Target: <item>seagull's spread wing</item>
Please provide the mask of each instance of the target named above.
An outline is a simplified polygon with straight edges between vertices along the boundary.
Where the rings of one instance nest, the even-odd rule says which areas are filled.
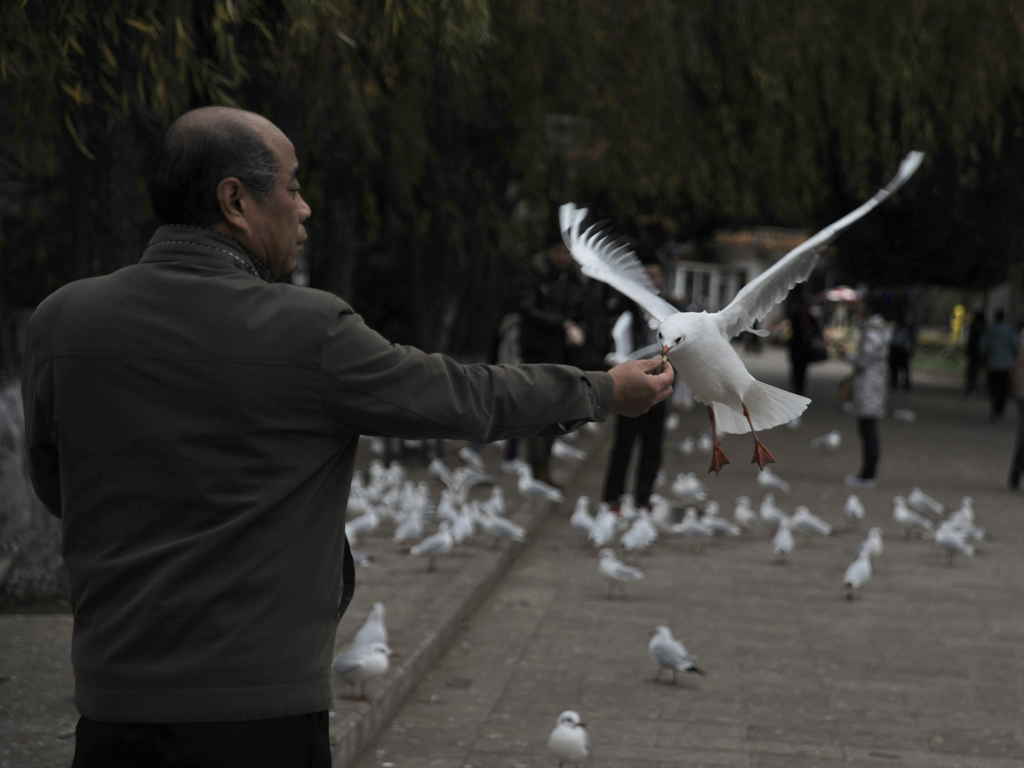
[[[727,307],[719,313],[722,324],[730,338],[746,331],[766,335],[767,331],[755,331],[752,326],[755,321],[763,319],[775,305],[786,296],[793,286],[807,279],[813,269],[822,250],[847,228],[872,210],[894,193],[916,172],[923,159],[923,152],[911,152],[902,161],[898,172],[883,189],[879,190],[871,199],[844,217],[825,228],[791,251],[770,268],[744,287]]]
[[[562,236],[574,259],[580,264],[583,274],[607,284],[632,299],[645,309],[653,318],[651,325],[656,327],[679,310],[658,296],[640,261],[629,247],[602,233],[593,225],[580,234],[580,226],[587,213],[587,209],[577,209],[573,203],[560,206],[559,215]]]

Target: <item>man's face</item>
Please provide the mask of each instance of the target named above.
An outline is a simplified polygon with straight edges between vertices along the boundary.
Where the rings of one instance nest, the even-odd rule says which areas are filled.
[[[275,155],[282,169],[267,200],[261,203],[253,198],[254,208],[248,241],[243,243],[271,272],[275,278],[290,273],[295,268],[298,253],[302,250],[307,236],[303,222],[311,215],[311,210],[300,195],[297,177],[298,165],[293,145],[279,129],[270,124],[261,132],[267,145]]]

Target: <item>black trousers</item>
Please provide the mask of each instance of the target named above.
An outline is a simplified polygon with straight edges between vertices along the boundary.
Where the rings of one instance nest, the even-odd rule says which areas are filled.
[[[866,479],[874,479],[876,475],[876,470],[880,452],[878,432],[878,418],[858,418],[857,420],[862,450],[862,467],[858,477]]]
[[[895,350],[890,354],[889,363],[890,389],[897,390],[902,377],[903,386],[906,391],[911,391],[910,364],[910,356],[908,352],[900,350]]]
[[[1009,384],[1009,370],[995,370],[989,369],[987,373],[989,384],[991,403],[991,415],[994,417],[1002,416],[1004,412],[1008,394]]]
[[[1024,474],[1024,400],[1017,398],[1017,414],[1018,418],[1015,449],[1011,467],[1009,483],[1012,488],[1019,488],[1021,476]]]
[[[286,717],[248,721],[171,723],[104,723],[81,717],[76,728],[76,748],[72,768],[231,768],[242,766],[265,766],[269,768],[331,768],[328,711]]]
[[[633,418],[618,415],[616,422],[615,439],[606,474],[603,499],[615,505],[625,490],[626,474],[634,446],[638,439],[641,447],[637,468],[634,496],[638,506],[647,506],[659,470],[661,466],[666,403],[661,401],[643,415]]]
[[[791,356],[790,363],[790,391],[795,394],[803,395],[805,387],[807,370],[809,363],[808,358],[801,356]]]

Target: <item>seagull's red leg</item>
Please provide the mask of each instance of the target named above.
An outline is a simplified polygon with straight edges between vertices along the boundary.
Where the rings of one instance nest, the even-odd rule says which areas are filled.
[[[713,471],[717,474],[724,465],[730,463],[729,459],[721,448],[718,442],[717,437],[716,423],[712,407],[709,405],[707,408],[711,424],[713,440],[713,453],[709,473]]]
[[[747,407],[743,403],[743,413],[751,427],[751,431],[755,441],[755,446],[754,455],[751,463],[757,463],[760,469],[764,468],[765,464],[776,462],[770,451],[759,441],[752,425]]]

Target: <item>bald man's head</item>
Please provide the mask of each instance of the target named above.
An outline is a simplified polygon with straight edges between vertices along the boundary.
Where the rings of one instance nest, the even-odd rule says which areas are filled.
[[[267,145],[267,135],[279,130],[268,120],[254,113],[232,108],[216,106],[199,108],[183,114],[170,126],[161,143],[150,179],[149,192],[154,212],[162,224],[181,224],[206,227],[223,221],[216,187],[223,178],[238,178],[261,202],[267,199],[282,169],[273,151]]]

